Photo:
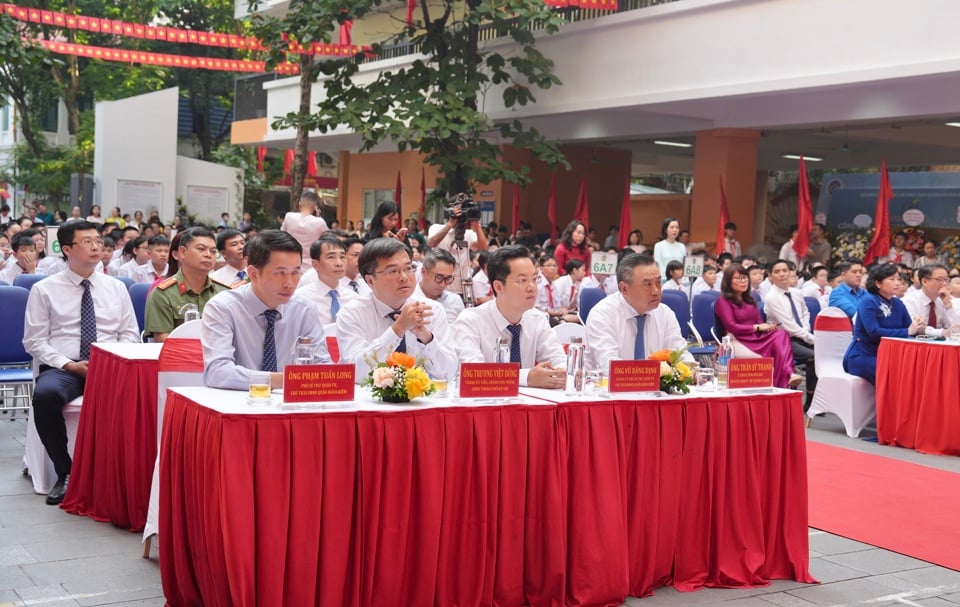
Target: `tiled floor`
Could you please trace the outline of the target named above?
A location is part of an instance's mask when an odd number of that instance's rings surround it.
[[[24,421],[11,422],[0,415],[0,607],[31,606],[45,607],[106,605],[147,607],[164,605],[156,553],[151,560],[141,559],[140,536],[44,505],[42,496],[34,495],[29,480],[19,475],[25,429]],[[817,530],[810,529],[811,573],[822,582],[818,586],[776,581],[768,587],[742,590],[708,589],[693,593],[681,593],[669,588],[659,589],[653,597],[627,600],[626,607],[651,607],[679,605],[745,607],[863,606],[868,607],[901,606],[948,607],[960,604],[960,573]],[[816,419],[807,435],[812,439],[960,473],[960,458],[926,456],[907,450],[885,447],[844,436],[834,419]]]

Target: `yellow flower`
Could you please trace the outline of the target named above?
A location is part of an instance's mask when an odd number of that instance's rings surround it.
[[[415,398],[422,396],[426,390],[430,388],[431,382],[428,376],[422,368],[418,367],[414,367],[406,372],[405,385],[408,397]]]
[[[679,362],[677,364],[677,368],[680,372],[682,379],[687,379],[692,377],[692,371],[685,363]]]

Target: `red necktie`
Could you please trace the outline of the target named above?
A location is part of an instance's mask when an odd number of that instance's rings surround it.
[[[549,306],[552,311],[555,308],[553,294],[552,289],[552,285],[548,283],[547,284],[548,296]]]
[[[929,310],[928,321],[927,323],[929,327],[936,328],[937,326],[937,317],[936,313],[935,302],[931,301],[929,305],[930,306]]]

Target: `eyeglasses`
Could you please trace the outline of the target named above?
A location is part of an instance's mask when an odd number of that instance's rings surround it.
[[[374,272],[374,274],[381,274],[390,279],[395,279],[399,277],[401,273],[411,276],[415,274],[415,269],[413,265],[407,265],[402,268],[393,267],[383,270]]]
[[[731,280],[738,281],[745,281],[749,280],[749,277],[745,275],[734,275]]]
[[[451,285],[455,278],[453,275],[444,275],[438,273],[434,275],[434,280],[436,284],[440,284]]]
[[[94,245],[99,246],[103,246],[105,242],[101,239],[97,238],[83,238],[82,240],[69,243],[70,246],[74,246],[81,245],[88,248]]]

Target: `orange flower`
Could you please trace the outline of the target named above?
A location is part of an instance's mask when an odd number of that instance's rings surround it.
[[[671,355],[671,351],[666,349],[662,349],[664,350],[657,351],[651,354],[649,357],[650,360],[664,361],[669,362]]]
[[[415,364],[415,358],[412,356],[405,353],[397,352],[392,352],[388,357],[386,362],[390,366],[401,366],[408,369],[412,368]]]

